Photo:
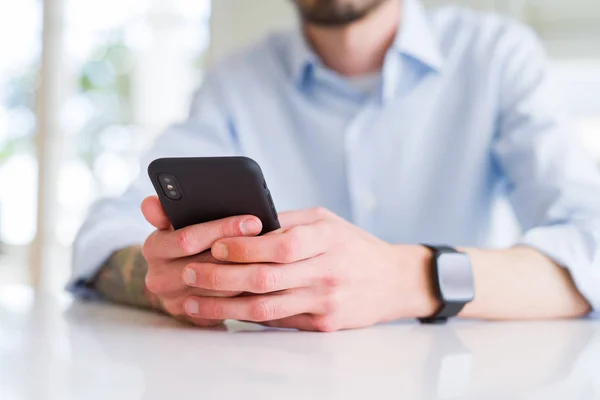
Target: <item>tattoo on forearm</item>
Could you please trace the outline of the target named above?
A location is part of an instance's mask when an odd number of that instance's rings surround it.
[[[149,309],[159,309],[160,305],[157,299],[146,289],[145,280],[148,266],[139,246],[134,246],[115,252],[102,267],[94,282],[94,286],[98,293],[105,298],[116,303],[134,306]]]

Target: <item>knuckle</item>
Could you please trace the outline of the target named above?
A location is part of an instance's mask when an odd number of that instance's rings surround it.
[[[266,321],[274,319],[274,311],[273,307],[270,303],[265,300],[261,300],[255,301],[251,304],[250,311],[250,315],[253,321],[261,322],[262,321]]]
[[[242,234],[240,226],[240,222],[238,218],[234,217],[235,218],[229,218],[224,220],[216,221],[213,232],[214,238],[216,240],[222,238],[230,237],[241,236]]]
[[[326,316],[319,316],[313,319],[313,327],[316,331],[321,332],[334,332],[339,329],[337,325],[334,320],[330,317]]]
[[[320,207],[315,207],[311,210],[314,215],[318,218],[325,218],[330,217],[332,213],[327,209],[319,206]]]
[[[145,277],[145,285],[146,287],[151,293],[155,294],[159,294],[163,292],[163,288],[164,286],[160,278],[150,272],[148,272]]]
[[[147,260],[151,258],[152,256],[152,250],[156,241],[156,236],[157,232],[153,232],[153,233],[149,235],[142,246],[141,250],[143,257]]]
[[[327,289],[335,289],[339,287],[342,283],[342,278],[338,275],[330,272],[328,273],[327,273],[321,278],[322,282],[321,281],[322,286],[326,288]]]
[[[254,258],[253,248],[242,242],[234,241],[229,241],[228,246],[230,255],[241,262],[246,262]]]
[[[190,230],[186,229],[182,229],[182,230],[178,232],[176,243],[176,246],[186,254],[190,254],[192,250]]]
[[[255,293],[265,293],[272,292],[275,288],[277,283],[276,281],[277,279],[274,272],[271,268],[265,267],[259,267],[256,272],[255,276],[255,280],[253,286]]]
[[[215,223],[214,230],[212,231],[215,239],[220,238],[231,236],[231,232],[233,231],[234,223],[235,222],[230,219],[223,221],[215,221]]]
[[[142,247],[141,250],[142,256],[145,258],[143,259],[149,260],[150,256],[150,249],[148,245],[148,241],[146,241]]]
[[[172,301],[166,301],[162,303],[162,307],[163,311],[167,313],[168,315],[175,316],[179,317],[180,316],[182,312],[182,305]]]
[[[202,315],[206,318],[216,320],[221,320],[225,319],[224,316],[224,309],[220,301],[208,301],[207,302],[205,298],[206,304],[205,303],[206,314]],[[202,306],[201,309],[202,311]]]
[[[326,296],[325,297],[323,301],[323,311],[324,311],[326,315],[330,315],[335,314],[340,310],[341,304],[339,297],[334,294],[330,294]]]
[[[238,218],[233,218],[229,220],[227,224],[222,224],[222,232],[221,232],[223,237],[243,236],[242,230],[241,227],[241,220]]]
[[[221,288],[222,278],[220,272],[215,268],[211,268],[213,269],[208,269],[205,274],[206,286],[207,289],[215,290],[219,290]]]
[[[277,257],[282,263],[287,263],[295,261],[299,250],[300,241],[298,231],[293,229],[288,232],[279,244],[277,252]]]

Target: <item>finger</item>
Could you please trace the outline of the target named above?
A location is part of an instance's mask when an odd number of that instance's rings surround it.
[[[177,274],[182,269],[178,262],[169,262],[159,266],[151,264],[150,265],[146,274],[145,281],[145,286],[150,292],[159,296],[164,296],[168,295],[173,296],[187,288],[178,278]]]
[[[184,304],[184,300],[178,296],[173,297],[165,298],[161,298],[161,306],[163,311],[168,314],[174,317],[178,317],[187,318],[187,315],[185,311]]]
[[[309,314],[301,314],[285,318],[271,321],[266,321],[261,324],[263,325],[275,328],[294,329],[305,331],[318,331],[314,321],[314,316]]]
[[[167,230],[171,228],[171,224],[157,196],[150,196],[145,198],[141,205],[141,209],[144,216],[146,220],[156,228],[160,230]]]
[[[314,257],[325,252],[329,248],[331,241],[331,224],[325,221],[319,221],[309,225],[299,225],[277,235],[267,235],[259,237],[229,238],[219,240],[213,244],[211,251],[213,257],[220,260],[239,263],[253,263],[268,262],[286,264]]]
[[[276,328],[295,329],[306,331],[325,332],[334,332],[340,330],[340,326],[332,316],[322,315],[301,314],[277,320],[263,322],[262,325],[268,326]]]
[[[184,304],[186,299],[191,296],[202,299],[207,298],[211,299],[214,298],[231,298],[240,295],[240,292],[225,292],[211,291],[203,289],[198,289],[194,288],[180,291],[167,296],[161,296],[161,306],[164,311],[173,316],[182,315],[186,315]]]
[[[190,324],[198,327],[205,328],[214,328],[223,326],[223,321],[215,320],[209,320],[198,318],[193,318],[188,316],[184,314],[178,315],[171,315],[171,317],[180,322],[184,324]]]
[[[165,263],[159,267],[154,266],[150,266],[146,274],[145,283],[147,289],[154,294],[158,295],[162,298],[167,297],[171,298],[184,295],[190,295],[212,297],[232,297],[241,294],[242,291],[212,290],[204,288],[193,288],[184,284],[184,282],[180,279],[185,261],[184,259]],[[180,298],[180,303],[183,302],[183,298]]]
[[[316,303],[308,291],[287,291],[275,294],[230,298],[204,298],[190,297],[186,299],[185,306],[186,313],[191,317],[198,318],[223,320],[230,319],[257,322],[262,322],[272,320],[285,318],[294,315],[314,312]]]
[[[223,322],[225,321],[215,320],[209,320],[197,318],[193,318],[185,316],[184,321],[191,324],[201,328],[222,328],[224,327]]]
[[[285,229],[300,225],[310,224],[322,219],[335,215],[323,207],[315,207],[309,209],[303,210],[291,211],[280,213],[278,217],[282,228]]]
[[[320,268],[312,259],[291,264],[282,265],[274,264],[221,265],[215,264],[191,263],[182,270],[182,281],[189,286],[213,291],[238,292],[248,292],[258,294],[270,293],[284,290],[312,286],[323,274],[322,268]]]
[[[237,216],[190,226],[170,232],[161,231],[157,232],[149,238],[150,242],[145,247],[145,256],[167,259],[181,258],[198,254],[210,249],[213,243],[217,240],[222,238],[248,235],[251,236],[259,234],[262,229],[261,221],[257,217],[251,216]]]

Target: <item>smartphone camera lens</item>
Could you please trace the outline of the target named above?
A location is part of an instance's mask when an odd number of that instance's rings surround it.
[[[162,190],[166,197],[172,200],[179,200],[182,198],[182,194],[181,189],[175,177],[171,175],[167,174],[161,174],[158,178],[159,183],[162,189]]]

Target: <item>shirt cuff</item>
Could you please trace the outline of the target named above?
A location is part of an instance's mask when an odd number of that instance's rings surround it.
[[[553,225],[555,226],[539,227],[526,232],[519,242],[519,244],[534,248],[549,257],[569,271],[579,291],[588,301],[595,311],[600,311],[600,233],[582,229],[573,225]]]

